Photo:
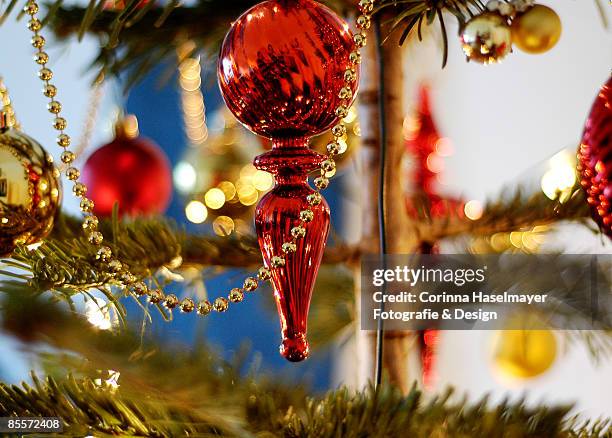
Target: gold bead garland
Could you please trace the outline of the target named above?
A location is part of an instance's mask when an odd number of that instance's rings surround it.
[[[34,60],[40,67],[38,75],[44,84],[43,95],[50,99],[47,107],[49,112],[54,115],[53,128],[58,131],[57,144],[62,148],[61,161],[67,166],[65,173],[68,179],[73,182],[73,194],[80,199],[80,208],[84,216],[82,227],[91,245],[97,247],[95,258],[98,262],[104,264],[108,272],[137,297],[148,295],[148,301],[153,304],[161,303],[170,310],[178,307],[182,312],[189,313],[195,310],[198,315],[205,316],[214,311],[222,313],[228,310],[229,302],[236,303],[243,301],[245,292],[253,292],[259,287],[259,281],[265,282],[271,280],[271,270],[267,267],[259,267],[257,277],[247,277],[244,281],[243,286],[231,289],[227,298],[217,297],[212,304],[206,299],[196,305],[189,297],[180,301],[174,294],[164,295],[160,289],[151,289],[130,272],[127,267],[114,257],[110,247],[103,245],[104,237],[98,230],[99,220],[93,212],[94,202],[86,196],[87,186],[79,181],[80,172],[73,164],[77,154],[69,150],[72,138],[64,132],[67,127],[66,119],[61,117],[62,105],[56,98],[58,89],[50,82],[54,74],[47,66],[49,55],[43,51],[46,41],[40,33],[43,26],[37,17],[39,6],[36,0],[29,0],[23,10],[31,17],[27,25],[33,34],[31,44],[36,50]],[[367,43],[365,32],[371,25],[371,15],[375,0],[359,0],[359,8],[361,13],[356,20],[358,31],[353,37],[356,48],[349,56],[350,67],[344,73],[345,86],[339,92],[338,97],[345,102],[339,105],[335,111],[336,116],[343,120],[348,114],[350,100],[354,97],[350,85],[357,80],[356,68],[361,61],[359,50]],[[340,141],[347,131],[341,119],[332,129],[333,140],[326,146],[328,154],[320,165],[320,176],[314,179],[315,192],[307,196],[306,200],[309,206],[319,205],[322,201],[320,191],[328,187],[330,177],[335,171],[336,166],[333,156],[341,153]],[[286,262],[285,257],[297,251],[297,241],[305,236],[307,224],[313,220],[315,214],[309,207],[299,213],[299,223],[292,227],[289,239],[281,245],[283,256],[276,255],[271,258],[272,269],[284,268]],[[4,103],[6,91],[0,77],[0,91]]]

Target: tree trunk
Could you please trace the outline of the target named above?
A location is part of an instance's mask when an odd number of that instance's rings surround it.
[[[379,70],[375,37],[373,32],[369,32],[367,45],[363,53],[361,88],[359,95],[359,107],[362,141],[361,157],[362,185],[362,244],[364,253],[379,253],[378,199],[380,155],[381,147],[386,149],[384,189],[384,212],[387,234],[387,253],[407,253],[413,251],[416,239],[410,231],[410,225],[406,214],[403,191],[401,182],[403,178],[401,164],[405,146],[402,132],[404,113],[402,94],[404,82],[403,75],[402,49],[398,45],[397,38],[391,37],[382,47],[383,78],[385,85],[385,95],[380,97],[379,82]],[[409,354],[411,339],[408,332],[385,332],[383,363],[384,373],[388,379],[406,394],[410,387],[408,368]],[[359,372],[358,382],[361,386],[374,377],[376,333],[360,331],[360,297],[361,291],[360,272],[356,269],[357,337],[357,348]],[[385,100],[386,144],[382,145],[379,124],[379,97]],[[382,35],[386,35],[386,31],[383,27]]]

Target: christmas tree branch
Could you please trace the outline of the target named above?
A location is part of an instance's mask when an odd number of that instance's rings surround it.
[[[261,257],[255,238],[251,236],[219,237],[189,235],[167,220],[161,219],[138,219],[131,221],[102,221],[102,231],[121,261],[127,265],[133,273],[144,278],[152,277],[163,267],[172,268],[192,266],[255,267],[261,263]],[[33,250],[23,247],[16,250],[12,260],[4,262],[14,270],[1,269],[3,274],[11,273],[0,283],[4,287],[19,287],[40,292],[53,289],[68,295],[94,288],[103,288],[109,285],[122,286],[108,271],[103,264],[96,262],[93,250],[80,231],[80,222],[73,217],[61,216],[50,238],[41,246]],[[446,238],[467,234],[489,236],[495,233],[517,231],[538,225],[552,224],[562,220],[582,220],[588,216],[588,209],[581,190],[575,188],[571,195],[552,201],[539,192],[525,199],[520,188],[511,199],[500,199],[488,203],[481,218],[474,221],[464,218],[431,219],[424,214],[413,223],[419,240],[433,242]],[[327,264],[347,263],[352,264],[359,260],[361,250],[359,246],[340,244],[327,248],[323,262]]]
[[[153,1],[130,0],[125,2],[124,7],[116,9],[108,8],[106,0],[91,0],[87,7],[74,6],[63,7],[63,0],[56,0],[48,4],[48,14],[43,22],[51,24],[56,36],[63,38],[76,34],[80,39],[86,32],[99,36],[101,44],[94,63],[99,70],[99,78],[109,74],[115,75],[128,70],[129,74],[127,82],[128,87],[143,77],[153,66],[167,61],[173,66],[176,62],[176,48],[187,40],[195,42],[194,51],[204,51],[217,54],[219,44],[231,21],[258,2],[253,0],[243,0],[228,2],[217,0],[201,0],[192,6],[182,6],[176,1],[168,1],[164,7]],[[418,35],[421,40],[423,23],[432,26],[437,19],[445,41],[444,48],[443,65],[447,58],[446,29],[442,12],[449,12],[461,23],[485,7],[477,0],[447,0],[443,1],[421,0],[407,1],[381,0],[374,13],[382,13],[386,21],[391,21],[391,32],[402,32],[399,41],[401,45],[414,30],[418,30]],[[355,3],[347,0],[328,0],[327,4],[343,15],[349,15],[355,12]],[[6,17],[15,2],[11,2],[1,18]]]
[[[201,372],[200,379],[189,389],[182,388],[187,394],[174,390],[155,393],[107,387],[90,378],[79,378],[69,375],[63,378],[46,377],[43,381],[32,373],[33,384],[9,385],[0,383],[0,411],[2,415],[41,416],[60,416],[64,424],[64,433],[68,436],[83,436],[92,434],[171,437],[184,435],[211,436],[226,436],[345,437],[430,436],[463,438],[472,436],[505,437],[510,429],[516,438],[559,437],[609,437],[609,420],[584,421],[568,416],[569,406],[543,406],[529,407],[523,402],[504,402],[492,406],[486,399],[473,404],[449,401],[451,391],[427,403],[419,390],[414,389],[405,397],[387,384],[376,390],[371,387],[359,392],[341,388],[322,397],[299,398],[299,392],[289,385],[271,390],[260,389],[254,382],[249,389],[244,383],[234,385],[231,390],[203,388],[201,382],[211,375]],[[194,399],[197,390],[198,400],[185,400],[190,394]]]
[[[121,221],[116,218],[100,222],[100,226],[108,244],[123,264],[129,267],[130,271],[156,288],[162,288],[173,279],[167,277],[167,271],[194,267],[198,269],[208,266],[255,268],[261,264],[261,255],[255,238],[251,236],[238,236],[229,238],[189,235],[168,220],[162,219],[138,219],[131,221]],[[51,291],[53,299],[61,299],[71,304],[74,296],[89,296],[91,288],[103,293],[120,318],[125,318],[125,308],[121,301],[129,290],[109,270],[105,264],[96,260],[95,250],[87,241],[80,228],[80,221],[75,218],[63,215],[57,221],[50,237],[41,245],[34,248],[18,247],[11,258],[0,262],[0,291],[7,293],[29,295]],[[341,245],[329,249],[325,257],[326,263],[346,262],[356,253],[354,248]],[[165,318],[171,318],[172,314],[157,304],[159,310]]]
[[[441,219],[428,218],[426,214],[427,208],[422,204],[420,219],[414,223],[415,231],[421,240],[429,242],[435,242],[441,239],[455,237],[467,234],[478,236],[490,236],[496,233],[518,231],[541,225],[550,225],[562,221],[577,221],[588,224],[589,210],[582,190],[577,184],[571,191],[555,200],[551,200],[541,192],[537,192],[529,196],[525,196],[521,188],[516,189],[511,197],[504,197],[486,203],[482,216],[474,221],[467,218],[448,217]]]
[[[71,302],[76,295],[89,296],[91,288],[104,292],[110,306],[117,310],[118,316],[125,319],[124,293],[122,284],[92,257],[90,245],[83,239],[77,239],[79,221],[65,216],[56,226],[53,237],[35,250],[20,248],[13,259],[4,262],[13,270],[1,269],[0,290],[11,296],[35,296],[50,289],[52,298]],[[222,256],[209,256],[208,252],[249,261],[252,253],[259,254],[255,242],[248,238],[227,243],[223,239],[190,237],[165,221],[140,219],[132,222],[101,222],[101,228],[121,259],[134,273],[162,287],[168,280],[157,272],[162,268],[178,269],[190,266],[202,268],[200,263],[214,261],[223,264]],[[341,265],[330,264],[322,267],[313,300],[310,323],[311,336],[314,344],[327,342],[355,322],[351,271]],[[592,313],[590,291],[578,288],[572,291],[571,306],[558,306],[555,302],[541,310],[567,329],[584,326],[583,321],[590,320]],[[612,331],[583,331],[570,335],[585,342],[594,355],[606,356],[612,349]],[[492,277],[500,291],[515,287],[523,290],[553,290],[555,285],[534,283],[540,276],[529,275],[525,278],[514,275]],[[600,290],[609,290],[612,279],[604,275],[600,277]],[[165,318],[171,318],[172,314],[158,305],[159,310]],[[570,272],[586,272],[583,266],[575,266]],[[342,255],[358,255],[353,247]],[[527,267],[517,268],[517,272],[529,272]],[[589,285],[584,281],[578,281],[578,285]],[[565,302],[567,297],[560,297],[561,302]],[[32,314],[31,310],[19,313]],[[143,306],[146,315],[147,307]]]
[[[569,416],[569,406],[526,406],[524,402],[489,404],[486,398],[474,404],[451,397],[452,390],[428,401],[415,387],[404,397],[394,388],[383,384],[376,392],[372,387],[356,392],[341,388],[324,396],[308,397],[306,389],[294,383],[261,375],[246,362],[246,350],[241,350],[228,362],[221,360],[202,345],[188,351],[139,337],[129,331],[114,333],[96,330],[81,318],[48,305],[38,306],[33,303],[30,318],[9,329],[22,337],[23,332],[33,335],[29,343],[38,353],[48,376],[43,379],[32,373],[32,381],[16,385],[0,383],[0,416],[60,416],[64,423],[64,434],[68,436],[101,435],[161,436],[166,437],[189,435],[208,436],[358,437],[412,436],[467,437],[478,436],[505,437],[510,429],[515,437],[598,437],[610,432],[610,420],[583,422]],[[21,314],[12,315],[6,311],[2,321],[17,321]],[[41,339],[54,348],[51,353],[41,347]]]

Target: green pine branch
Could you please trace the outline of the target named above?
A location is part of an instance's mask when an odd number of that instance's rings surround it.
[[[101,228],[106,242],[121,261],[136,275],[156,288],[161,287],[168,281],[159,275],[160,269],[166,267],[171,269],[193,267],[200,269],[208,266],[254,268],[261,263],[261,256],[255,237],[248,235],[235,235],[231,237],[218,237],[189,234],[164,218],[143,218],[130,221],[115,219],[101,221]],[[80,228],[80,220],[67,216],[60,216],[50,237],[40,246],[35,249],[19,247],[10,259],[2,261],[0,265],[0,291],[18,293],[40,293],[51,290],[55,298],[70,301],[74,295],[87,295],[92,288],[102,291],[123,316],[121,300],[127,290],[116,277],[109,273],[105,264],[95,260],[95,250],[87,241]],[[517,231],[538,225],[555,223],[562,220],[583,220],[589,212],[581,191],[576,189],[570,197],[552,201],[539,192],[525,199],[517,189],[516,195],[508,199],[498,199],[487,204],[482,218],[474,221],[464,218],[431,219],[427,214],[428,208],[424,203],[418,209],[420,216],[412,225],[420,240],[434,242],[444,238],[468,234],[489,236],[497,232]],[[361,252],[360,246],[339,243],[326,249],[322,263],[330,265],[345,264],[351,266],[358,262]]]
[[[219,44],[231,21],[258,2],[254,0],[242,0],[227,2],[216,0],[201,0],[192,6],[183,6],[176,0],[168,1],[164,6],[152,1],[127,0],[123,9],[115,11],[105,8],[106,0],[90,0],[87,6],[63,6],[63,0],[53,0],[47,4],[47,15],[43,23],[49,23],[57,36],[61,38],[76,35],[81,39],[86,32],[96,35],[100,38],[100,49],[95,58],[94,64],[99,70],[98,79],[108,75],[117,75],[123,72],[129,72],[127,88],[137,82],[154,66],[163,63],[176,65],[176,48],[188,40],[195,42],[193,52],[217,53]],[[431,26],[438,21],[444,40],[443,66],[447,59],[447,36],[444,13],[448,12],[462,24],[470,17],[485,8],[479,0],[381,0],[373,13],[382,15],[389,34],[401,31],[400,44],[404,42],[411,33],[416,33],[421,40],[423,25]],[[327,4],[345,16],[353,15],[357,10],[354,2],[346,0],[327,0]],[[18,2],[12,0],[0,18],[5,19]]]
[[[425,198],[415,200],[419,214],[419,218],[414,224],[414,232],[418,235],[420,240],[431,242],[463,235],[490,236],[496,233],[526,230],[539,225],[550,225],[565,221],[575,221],[593,228],[593,223],[588,219],[590,215],[588,205],[585,199],[583,191],[577,183],[568,193],[554,200],[549,199],[541,191],[525,196],[525,191],[520,186],[510,195],[491,200],[485,204],[482,216],[476,220],[454,217],[450,215],[441,219],[429,217],[427,202]]]
[[[199,391],[199,402],[188,403],[176,401],[186,397],[172,392],[144,393],[102,387],[90,378],[65,377],[40,379],[32,374],[33,384],[12,385],[0,384],[0,411],[2,415],[59,416],[64,420],[64,436],[82,436],[90,434],[173,437],[186,435],[247,437],[252,436],[317,437],[436,437],[443,438],[500,437],[532,438],[601,437],[610,436],[610,422],[605,420],[583,423],[568,416],[569,406],[543,406],[529,407],[523,402],[491,404],[485,399],[473,404],[449,401],[451,391],[428,402],[419,390],[414,389],[405,397],[392,387],[384,386],[376,391],[371,387],[358,393],[341,387],[323,397],[301,398],[302,393],[287,385],[270,390],[259,388],[255,381],[250,386],[238,382],[230,388],[222,384],[217,388],[204,387],[201,383],[187,392]],[[202,373],[200,381],[207,379],[210,375]]]
[[[127,0],[123,9],[113,11],[106,7],[107,0],[89,0],[87,7],[63,5],[64,0],[50,0],[47,4],[47,14],[42,23],[50,24],[56,35],[61,38],[76,35],[81,39],[86,32],[97,35],[100,41],[100,49],[95,58],[94,64],[99,72],[98,78],[128,72],[127,87],[132,86],[156,65],[164,63],[176,65],[176,48],[187,40],[195,42],[194,52],[217,53],[219,44],[230,23],[242,13],[255,4],[257,0],[235,0],[229,3],[218,0],[199,0],[194,6],[182,6],[178,0],[169,0],[163,5],[153,1]],[[484,1],[478,0],[378,0],[373,14],[380,14],[388,35],[400,32],[399,45],[403,44],[412,34],[422,40],[424,26],[438,26],[443,40],[442,67],[446,65],[448,54],[448,33],[444,16],[452,16],[458,23],[460,27],[473,16],[485,10]],[[356,3],[348,0],[328,0],[324,2],[344,16],[355,15]],[[16,0],[10,0],[0,15],[0,25],[20,2]],[[595,0],[603,22],[607,26],[600,0]]]
[[[309,396],[305,388],[281,377],[262,375],[246,361],[247,350],[241,349],[228,361],[223,361],[202,344],[186,352],[176,340],[170,345],[159,344],[147,336],[141,337],[129,329],[112,332],[96,329],[79,315],[40,297],[10,294],[3,303],[1,320],[4,330],[24,341],[23,348],[36,353],[46,377],[42,379],[33,373],[31,381],[16,385],[0,383],[0,416],[60,416],[64,422],[63,436],[109,436],[118,435],[170,437],[177,436],[209,436],[360,437],[480,437],[610,437],[610,419],[586,421],[570,417],[570,406],[527,406],[523,401],[492,404],[485,399],[474,403],[453,396],[451,390],[431,400],[414,387],[406,397],[390,386],[383,385],[376,391],[371,387],[357,392],[342,388],[322,396]],[[118,388],[109,379],[108,369],[119,373]]]
[[[32,381],[18,385],[0,384],[0,416],[59,416],[64,420],[64,436],[104,435],[160,436],[165,437],[190,435],[209,436],[362,437],[412,436],[417,437],[472,437],[476,436],[507,437],[510,430],[513,437],[602,437],[611,432],[609,420],[581,423],[569,416],[569,406],[543,406],[527,407],[523,402],[490,404],[486,398],[476,403],[451,398],[452,390],[430,400],[414,387],[406,397],[390,386],[384,385],[376,391],[371,387],[357,392],[342,388],[322,396],[308,397],[304,387],[278,377],[261,375],[246,362],[246,350],[240,350],[229,362],[223,361],[202,345],[188,352],[173,346],[156,344],[147,338],[143,340],[128,331],[113,333],[97,330],[77,316],[62,312],[57,306],[38,306],[36,300],[30,303],[30,326],[8,327],[21,337],[24,331],[34,335],[29,341],[45,341],[54,350],[38,352],[48,375],[42,380],[32,373]],[[118,389],[107,381],[107,370],[119,372]],[[3,321],[10,321],[19,316],[4,309]],[[40,351],[40,342],[29,342],[33,349]],[[22,304],[24,297],[12,297]]]

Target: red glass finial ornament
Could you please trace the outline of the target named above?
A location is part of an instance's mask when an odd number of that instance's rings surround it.
[[[602,232],[612,239],[612,75],[601,89],[593,105],[585,125],[583,136],[578,152],[578,169],[581,179],[581,184],[587,195],[587,201],[591,209],[591,215],[601,228]]]
[[[312,0],[269,0],[255,5],[234,22],[222,45],[218,67],[218,78],[224,100],[237,119],[254,133],[272,140],[272,150],[255,158],[255,167],[274,173],[276,185],[258,204],[255,218],[257,235],[266,266],[271,269],[283,340],[279,351],[289,361],[301,361],[307,357],[309,351],[306,333],[308,310],[314,284],[324,250],[329,228],[329,208],[323,198],[318,205],[310,205],[306,198],[315,191],[307,183],[307,174],[318,168],[324,157],[308,148],[309,138],[322,133],[339,121],[334,111],[345,102],[339,98],[339,91],[346,85],[345,72],[352,67],[348,57],[355,46],[347,24],[326,7]],[[300,212],[307,209],[313,211],[313,219],[308,223],[305,237],[298,239],[295,253],[284,254],[280,246],[291,239],[291,229],[300,223]],[[284,256],[285,266],[274,267],[272,261],[273,256]],[[351,83],[353,97],[357,91],[358,79]]]

